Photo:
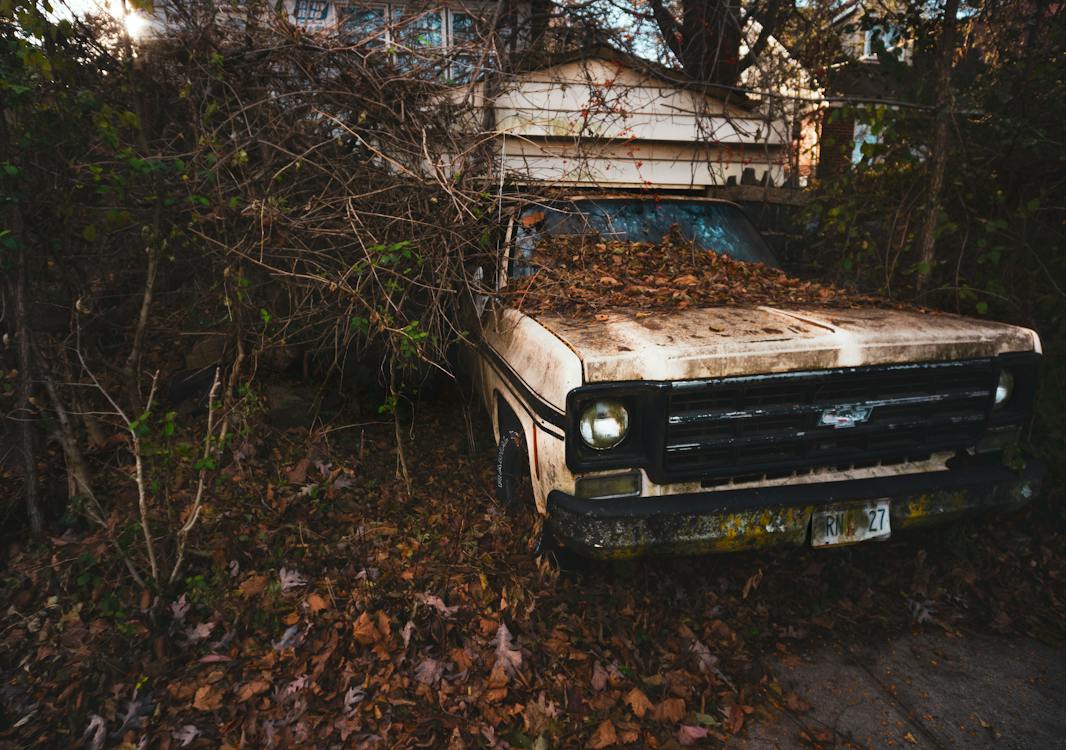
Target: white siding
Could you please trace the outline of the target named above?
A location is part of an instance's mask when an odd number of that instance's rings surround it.
[[[648,187],[699,190],[708,186],[725,184],[731,178],[739,182],[745,168],[754,168],[756,178],[780,183],[784,179],[785,127],[719,98],[684,88],[611,60],[589,59],[517,76],[495,98],[496,121],[501,140],[501,163],[514,182],[540,180],[557,183],[595,183],[621,187]]]

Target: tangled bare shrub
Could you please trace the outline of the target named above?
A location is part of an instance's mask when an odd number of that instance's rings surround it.
[[[442,61],[332,34],[303,31],[266,3],[245,3],[239,12],[209,1],[168,5],[165,32],[136,45],[108,19],[56,25],[35,5],[26,6],[44,41],[20,41],[23,29],[3,21],[10,78],[35,96],[4,98],[5,115],[19,148],[5,174],[14,184],[6,241],[18,250],[19,273],[4,292],[17,302],[18,362],[28,507],[36,509],[36,423],[50,428],[48,438],[62,447],[71,508],[98,527],[137,580],[174,581],[214,471],[240,426],[256,372],[265,360],[315,352],[327,369],[342,370],[357,360],[364,372],[377,370],[386,393],[381,409],[394,412],[403,385],[433,369],[447,371],[447,349],[466,334],[462,317],[466,267],[494,249],[491,226],[498,213],[491,135],[486,132],[473,85],[449,81],[441,72]],[[164,403],[168,372],[183,365],[177,332],[207,333],[220,343],[201,370],[207,429],[195,428],[194,451],[173,453],[174,415]],[[193,492],[170,475],[197,475]],[[142,542],[130,548],[131,528]],[[493,38],[484,38],[486,60]]]
[[[268,13],[238,23],[215,20],[207,26],[192,23],[146,50],[140,69],[153,91],[167,91],[163,139],[192,146],[178,178],[188,210],[187,241],[200,244],[223,266],[238,288],[232,313],[234,343],[247,346],[254,333],[256,351],[276,345],[333,352],[337,365],[374,349],[392,389],[401,370],[416,364],[442,366],[446,347],[462,333],[457,322],[464,261],[490,249],[485,219],[493,214],[493,197],[484,190],[492,170],[489,137],[480,134],[479,112],[467,101],[465,88],[449,85],[433,71],[434,60],[402,60],[365,40],[353,45],[340,35],[309,34]]]

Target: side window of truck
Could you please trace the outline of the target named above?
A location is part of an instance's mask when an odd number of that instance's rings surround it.
[[[536,271],[532,261],[534,249],[544,223],[544,211],[534,211],[524,213],[513,222],[511,246],[509,250],[507,275],[509,279],[515,279],[531,276]]]

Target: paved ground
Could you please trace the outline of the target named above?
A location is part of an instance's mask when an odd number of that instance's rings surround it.
[[[776,657],[772,666],[785,692],[795,693],[773,716],[753,721],[744,741],[734,746],[743,750],[787,750],[802,748],[977,748],[1054,750],[1066,747],[1066,648],[1056,648],[1018,637],[969,636],[957,639],[929,632],[902,636],[890,641],[846,648],[825,646],[805,656]]]

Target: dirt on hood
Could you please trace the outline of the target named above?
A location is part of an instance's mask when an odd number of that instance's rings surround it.
[[[816,306],[822,308],[852,308],[867,307],[919,309],[879,297],[854,293],[829,284],[799,279],[766,264],[746,262],[701,247],[678,235],[668,235],[658,243],[603,240],[586,236],[557,236],[544,238],[535,249],[530,264],[535,271],[529,276],[510,280],[501,294],[515,307],[528,314],[555,313],[582,316],[627,310],[666,311],[695,307]]]

